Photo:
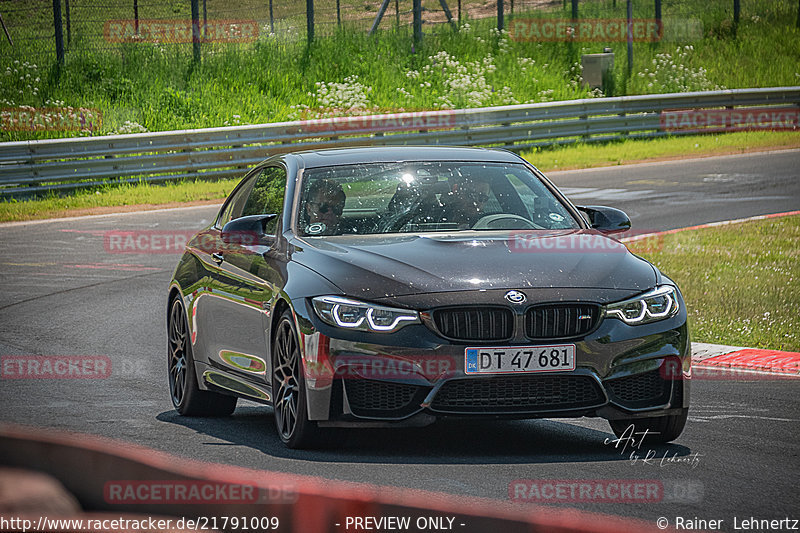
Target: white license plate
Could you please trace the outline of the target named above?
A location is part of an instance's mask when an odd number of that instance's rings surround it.
[[[467,374],[490,373],[508,373],[519,372],[523,373],[540,372],[570,371],[575,369],[575,344],[565,345],[529,346],[473,347],[465,348],[465,370]]]

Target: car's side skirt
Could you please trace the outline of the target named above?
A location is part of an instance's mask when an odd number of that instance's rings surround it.
[[[270,404],[272,400],[271,396],[271,392],[255,386],[254,385],[214,370],[208,369],[203,374],[203,380],[206,385],[214,388],[221,389],[226,392],[235,394],[262,403]]]

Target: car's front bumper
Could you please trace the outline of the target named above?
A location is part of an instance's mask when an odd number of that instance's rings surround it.
[[[522,418],[598,416],[609,419],[635,418],[676,414],[689,405],[691,354],[684,307],[681,301],[681,311],[674,317],[650,324],[630,326],[616,319],[606,318],[588,335],[577,339],[531,342],[518,339],[502,345],[523,346],[574,343],[576,369],[565,372],[494,374],[466,374],[465,369],[465,348],[482,343],[457,343],[444,339],[423,324],[408,326],[393,334],[353,332],[331,327],[318,320],[309,308],[298,312],[310,419],[335,423],[370,423],[421,424],[443,417],[479,417]]]

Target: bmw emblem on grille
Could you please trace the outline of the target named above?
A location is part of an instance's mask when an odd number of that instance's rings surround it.
[[[505,294],[505,298],[512,303],[518,304],[522,303],[526,301],[526,296],[523,292],[512,290]]]

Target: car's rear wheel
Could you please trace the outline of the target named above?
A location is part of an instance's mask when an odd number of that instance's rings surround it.
[[[665,443],[675,440],[682,432],[685,426],[688,416],[688,408],[683,408],[680,414],[664,416],[632,419],[610,420],[609,423],[615,435],[619,438],[624,435],[639,439],[644,431],[647,430],[645,442],[654,444]],[[633,424],[635,433],[631,435],[629,428]]]
[[[298,339],[290,310],[286,310],[280,318],[276,328],[273,344],[273,364],[272,381],[274,416],[277,432],[283,443],[290,448],[305,448],[314,444],[318,429],[316,423],[308,419],[305,383]]]
[[[175,297],[172,301],[167,325],[168,341],[168,367],[170,395],[174,406],[181,415],[190,416],[224,416],[229,415],[234,411],[237,401],[236,397],[230,396],[209,391],[200,390],[197,379],[185,311],[180,297]]]

